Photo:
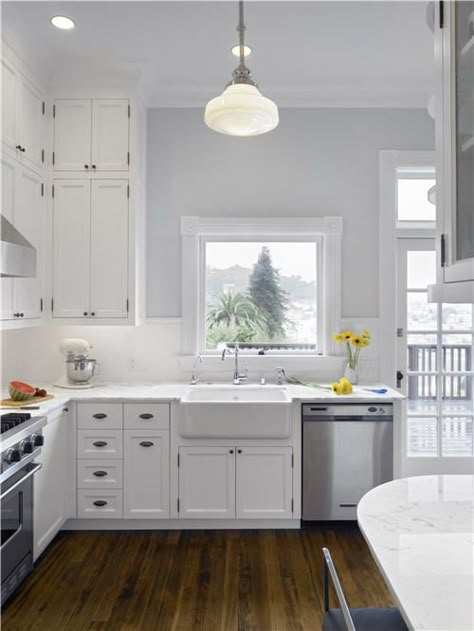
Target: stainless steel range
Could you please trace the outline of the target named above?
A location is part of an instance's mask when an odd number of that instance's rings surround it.
[[[0,416],[0,452],[1,461],[0,484],[1,534],[1,605],[9,598],[33,568],[33,476],[42,467],[34,461],[40,452],[44,439],[41,431],[47,421],[46,417],[33,416],[29,413],[12,412]]]

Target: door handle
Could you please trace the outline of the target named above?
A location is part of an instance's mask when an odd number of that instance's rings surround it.
[[[404,380],[404,375],[399,369],[396,374],[397,388],[401,388],[402,382],[403,378]]]

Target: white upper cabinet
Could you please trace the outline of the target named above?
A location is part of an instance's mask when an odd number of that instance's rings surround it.
[[[436,55],[438,71],[438,88],[436,96],[437,200],[437,210],[440,239],[439,245],[441,269],[439,280],[448,283],[474,280],[474,38],[473,24],[474,1],[452,2],[444,1],[436,4],[435,34],[436,38]]]
[[[54,184],[53,219],[53,316],[67,318],[87,317],[90,311],[90,180],[56,180]]]
[[[1,192],[2,204],[1,211],[7,220],[13,223],[13,219],[15,203],[15,192],[16,162],[3,155],[1,160],[2,178],[2,187]],[[10,278],[0,278],[1,292],[1,302],[0,307],[2,320],[9,319],[13,319],[14,310],[13,301],[13,289],[14,279]]]
[[[129,101],[122,99],[92,100],[92,170],[103,171],[127,171],[129,160]]]
[[[90,99],[56,99],[54,106],[54,149],[53,162],[55,170],[64,171],[80,171],[89,170],[91,166],[91,153],[92,105]]]
[[[128,171],[129,157],[129,99],[56,99],[54,109],[54,170],[59,171],[80,171],[94,173],[100,171]]]
[[[90,237],[91,241],[90,254],[91,270],[90,305],[91,317],[104,318],[127,318],[128,276],[128,180],[93,180],[91,184],[91,224]]]
[[[40,91],[8,60],[2,58],[2,143],[17,152],[17,159],[34,168],[42,168],[44,161],[45,125],[45,106],[44,99]]]
[[[236,518],[292,518],[292,447],[237,447],[236,452]]]
[[[128,180],[92,180],[88,179],[54,180],[53,218],[53,318],[107,319],[118,318],[126,319],[128,314]]]

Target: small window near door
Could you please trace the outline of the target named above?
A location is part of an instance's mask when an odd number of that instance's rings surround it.
[[[428,221],[433,222],[436,220],[436,207],[428,198],[429,192],[435,184],[435,178],[418,178],[399,175],[397,183],[398,206],[398,216],[397,218],[399,222],[424,222]]]

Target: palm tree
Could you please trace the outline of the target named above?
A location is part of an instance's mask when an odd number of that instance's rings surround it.
[[[222,325],[229,327],[243,327],[257,333],[264,329],[265,324],[265,320],[256,306],[244,295],[240,293],[222,293],[213,305],[209,307],[206,319],[209,329]]]

